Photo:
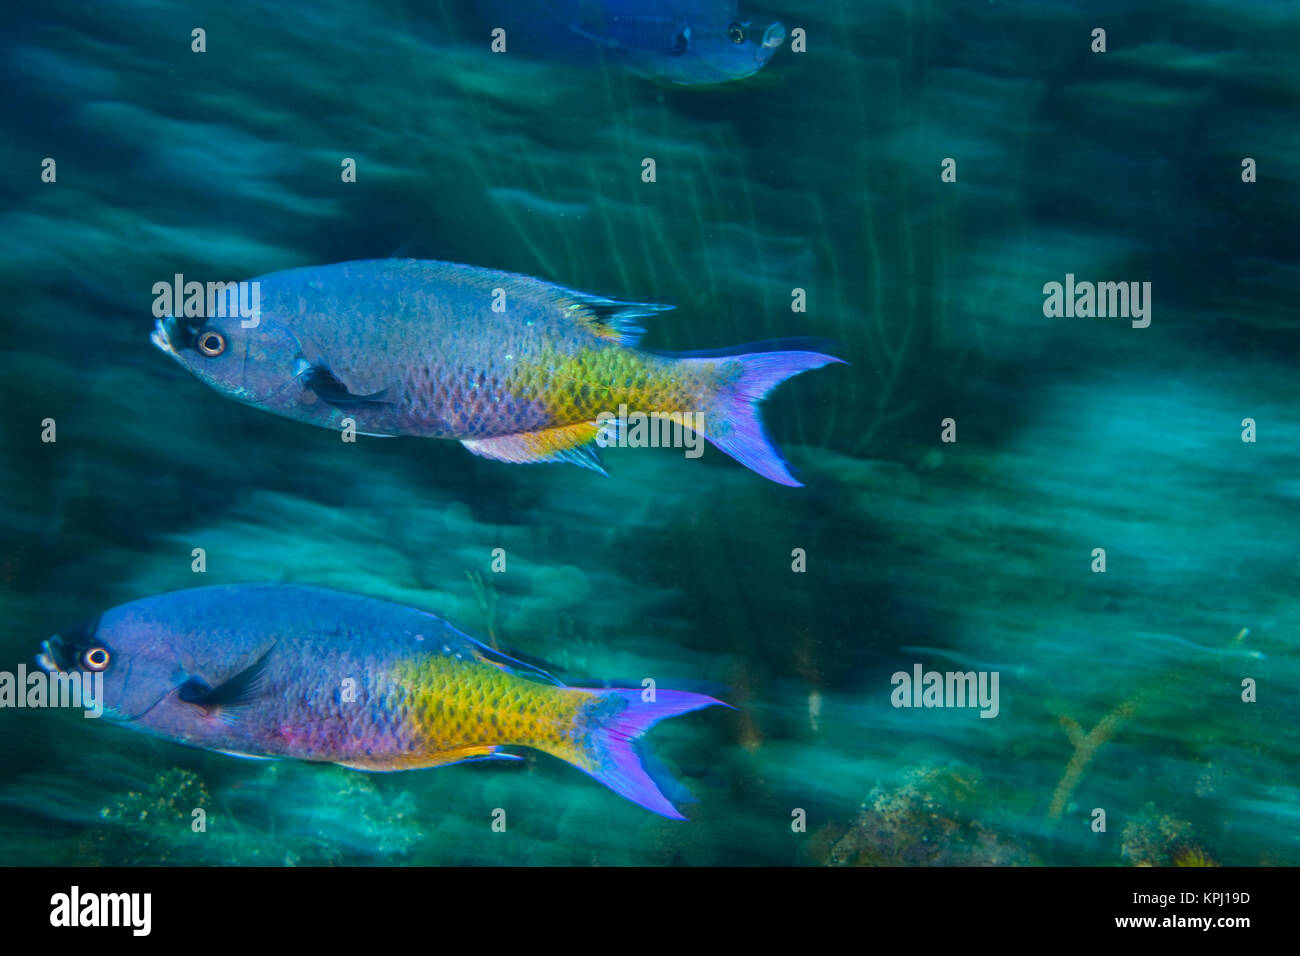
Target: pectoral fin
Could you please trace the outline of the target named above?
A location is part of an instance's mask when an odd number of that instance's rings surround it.
[[[253,663],[228,679],[215,686],[210,685],[200,677],[192,676],[181,685],[178,695],[181,700],[199,707],[211,715],[220,712],[227,712],[248,705],[262,693],[266,669],[274,644]]]
[[[323,400],[339,408],[348,408],[367,405],[389,404],[391,400],[390,389],[385,389],[369,394],[358,394],[351,391],[327,366],[318,363],[310,366],[302,375],[304,386],[312,391]]]

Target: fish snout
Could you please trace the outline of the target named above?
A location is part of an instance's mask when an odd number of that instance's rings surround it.
[[[35,658],[36,662],[41,669],[47,673],[54,673],[69,670],[71,663],[71,653],[59,635],[55,635],[41,643],[41,651]]]
[[[786,37],[786,33],[784,25],[780,22],[773,22],[766,30],[762,38],[761,48],[769,54],[782,45]]]
[[[180,341],[180,330],[179,325],[174,317],[168,316],[163,318],[156,319],[153,331],[150,336],[151,342],[162,351],[179,359],[176,343]]]
[[[95,617],[72,627],[62,629],[62,633],[54,635],[42,642],[40,652],[35,658],[38,665],[48,673],[80,670],[82,666],[81,656],[83,652],[96,646],[101,617]]]
[[[180,319],[171,315],[156,319],[150,338],[151,342],[161,350],[180,361],[184,352],[194,349],[197,337],[204,326],[204,319]]]

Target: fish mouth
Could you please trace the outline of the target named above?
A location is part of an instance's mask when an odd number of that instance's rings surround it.
[[[57,634],[50,639],[42,641],[40,645],[40,653],[36,655],[36,665],[47,674],[58,674],[62,671],[69,671],[73,669],[73,658],[75,654],[72,648],[65,644],[63,639]]]
[[[171,323],[174,327],[175,320],[171,316],[157,319],[150,337],[151,342],[161,350],[175,357],[177,353],[171,343],[171,335],[167,324]]]
[[[761,48],[767,51],[773,51],[782,45],[786,37],[784,25],[780,22],[773,22],[766,30],[762,39]]]
[[[97,616],[70,628],[64,628],[60,634],[56,634],[41,643],[41,649],[35,658],[38,665],[47,673],[64,672],[79,670],[79,654],[94,643],[101,618]]]
[[[35,659],[38,666],[44,671],[51,674],[67,670],[70,662],[67,656],[68,650],[59,636],[55,635],[42,642],[40,652]]]
[[[150,340],[152,344],[165,353],[184,364],[176,344],[184,342],[185,337],[180,325],[174,317],[168,316],[163,318],[156,319],[154,327],[150,335]]]

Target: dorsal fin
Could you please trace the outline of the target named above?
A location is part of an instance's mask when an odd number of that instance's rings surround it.
[[[564,687],[564,683],[546,670],[547,662],[537,658],[528,659],[515,653],[496,649],[464,633],[432,613],[420,611],[420,615],[434,623],[442,630],[438,639],[446,643],[442,651],[447,654],[452,647],[458,652],[468,650],[471,656],[482,662],[490,664],[517,676],[541,683]]]
[[[570,24],[570,29],[576,34],[601,45],[649,52],[679,54],[686,52],[689,46],[690,29],[672,18],[649,16],[620,16],[605,19],[604,23],[585,24],[578,22]]]
[[[676,308],[670,305],[621,301],[565,289],[564,294],[570,301],[567,306],[578,322],[596,335],[626,346],[636,346],[645,330],[636,320]]]
[[[565,687],[562,682],[540,666],[529,663],[490,647],[470,638],[476,646],[476,651],[483,660],[519,677],[550,685]]]

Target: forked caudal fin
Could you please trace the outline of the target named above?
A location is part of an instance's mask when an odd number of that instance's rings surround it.
[[[618,794],[653,812],[672,819],[685,820],[648,774],[633,744],[658,721],[714,705],[730,706],[709,696],[685,691],[655,690],[653,701],[644,701],[642,689],[616,689],[572,688],[598,695],[603,699],[585,708],[579,718],[586,725],[578,729],[590,735],[585,760],[570,761]]]
[[[720,380],[707,408],[689,410],[703,412],[704,426],[699,431],[711,444],[765,478],[787,486],[801,487],[764,432],[756,407],[780,383],[800,373],[844,360],[816,351],[771,348],[779,343],[757,343],[757,347],[769,346],[770,351],[745,352],[673,353],[647,351],[684,363],[707,363],[709,380],[716,366]],[[605,427],[598,416],[597,420],[556,426],[535,431],[482,438],[462,439],[462,444],[475,455],[515,463],[556,462],[564,460],[605,474],[593,447]],[[620,322],[654,307],[623,303],[610,303],[622,309],[611,314]],[[624,325],[609,328],[610,336],[622,336],[625,342],[634,334]],[[780,345],[787,345],[808,340],[783,340]]]
[[[736,355],[714,359],[694,358],[685,361],[707,361],[720,364],[738,362],[741,366],[738,376],[733,376],[714,397],[713,407],[707,412],[705,438],[717,448],[764,477],[787,486],[803,487],[791,474],[785,462],[767,437],[758,414],[758,405],[780,383],[798,374],[844,360],[817,352],[803,351],[771,351]]]

